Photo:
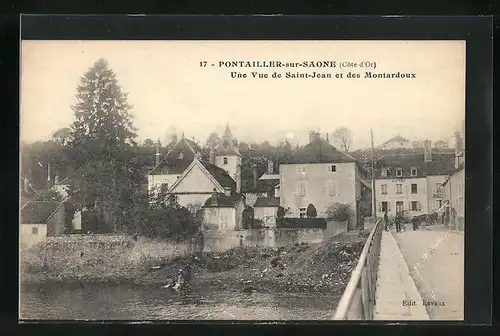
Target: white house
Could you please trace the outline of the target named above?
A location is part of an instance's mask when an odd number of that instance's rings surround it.
[[[263,226],[268,227],[276,227],[276,220],[277,210],[280,205],[280,200],[278,197],[274,197],[259,197],[256,201],[254,205],[254,218],[262,221]]]
[[[334,203],[341,203],[350,205],[355,214],[350,223],[351,227],[356,227],[356,221],[359,214],[359,206],[363,197],[362,190],[369,190],[370,186],[366,181],[362,171],[353,157],[338,150],[327,141],[320,138],[319,134],[311,131],[309,144],[304,147],[289,160],[280,164],[280,180],[279,187],[280,205],[284,207],[289,217],[305,217],[308,205],[313,204],[316,209],[319,218],[325,218],[327,209]]]
[[[203,228],[206,230],[239,230],[243,229],[243,212],[246,206],[243,194],[233,194],[229,188],[223,193],[217,193],[215,192],[206,200],[201,209],[203,221]]]
[[[427,214],[439,210],[443,204],[442,184],[454,169],[455,155],[443,153],[433,154],[430,141],[425,141],[424,150],[422,154],[404,154],[388,155],[378,160],[375,171],[375,187],[377,206],[377,216],[382,216],[386,210],[390,216],[394,216],[398,213],[403,211],[413,215]]]
[[[21,249],[29,248],[38,243],[45,241],[47,236],[54,236],[62,233],[64,228],[65,213],[63,203],[39,201],[29,201],[20,209],[20,245]]]

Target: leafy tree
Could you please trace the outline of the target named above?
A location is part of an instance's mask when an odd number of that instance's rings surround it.
[[[134,197],[140,189],[140,168],[138,160],[134,159],[132,148],[136,146],[136,130],[133,126],[130,110],[132,106],[127,103],[127,95],[121,89],[116,78],[116,74],[110,69],[106,60],[100,59],[82,76],[80,85],[77,87],[76,104],[72,106],[76,119],[71,126],[71,140],[68,145],[72,150],[76,173],[81,179],[81,187],[79,191],[82,195],[83,202],[96,205],[115,232],[125,230],[127,225],[134,221],[133,214],[135,207]]]
[[[316,218],[317,216],[317,211],[313,204],[310,203],[307,208],[306,210],[306,214],[307,218]]]
[[[417,149],[417,148],[419,149],[424,147],[423,141],[412,141],[412,148]]]
[[[56,131],[53,135],[53,141],[54,141],[60,145],[63,146],[69,141],[70,141],[71,132],[71,128],[69,127],[63,127]]]
[[[150,147],[155,147],[156,145],[154,141],[152,139],[148,138],[143,141],[143,147],[152,148]]]
[[[346,221],[350,219],[352,217],[353,213],[352,207],[350,205],[341,203],[335,203],[330,206],[326,209],[327,218],[336,221]]]
[[[352,133],[348,128],[344,127],[338,127],[332,134],[332,139],[334,143],[338,145],[342,151],[347,152],[348,152],[351,147],[353,138]]]

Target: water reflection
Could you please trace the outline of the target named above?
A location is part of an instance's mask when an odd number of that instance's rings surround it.
[[[87,285],[53,285],[21,287],[21,319],[67,319],[90,320],[173,320],[209,319],[238,320],[282,320],[327,319],[334,309],[333,300],[324,296],[313,296],[309,294],[297,295],[276,295],[260,293],[243,293],[212,290],[193,289],[189,291],[177,292],[164,288],[127,285]]]

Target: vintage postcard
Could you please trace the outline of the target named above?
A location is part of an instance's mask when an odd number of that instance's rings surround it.
[[[393,321],[464,320],[465,132],[465,41],[363,41],[255,41],[23,40],[21,47],[20,177],[20,320],[376,320]]]

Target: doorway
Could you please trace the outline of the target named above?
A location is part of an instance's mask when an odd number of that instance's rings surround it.
[[[397,201],[396,204],[396,214],[402,213],[404,209],[404,205],[403,201]]]

